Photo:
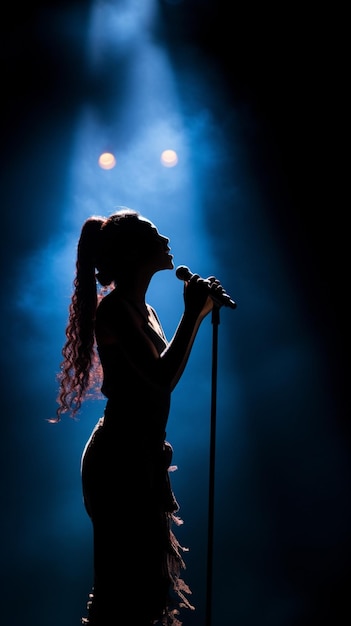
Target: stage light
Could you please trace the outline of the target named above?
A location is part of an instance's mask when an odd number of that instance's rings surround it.
[[[174,167],[178,162],[178,157],[175,151],[170,149],[163,151],[160,159],[162,164],[166,167]]]
[[[98,163],[101,168],[105,170],[109,170],[115,167],[116,163],[116,159],[114,155],[110,152],[106,152],[101,154],[98,160]]]

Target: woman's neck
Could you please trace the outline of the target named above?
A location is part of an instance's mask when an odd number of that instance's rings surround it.
[[[149,313],[145,299],[146,291],[144,288],[137,287],[134,285],[129,284],[127,285],[122,285],[118,284],[115,290],[118,298],[123,300],[147,322],[148,322],[148,315]]]
[[[119,293],[120,297],[124,298],[130,302],[133,302],[136,306],[145,307],[145,303],[146,293],[150,282],[151,276],[140,273],[136,276],[130,276],[125,280],[117,282],[117,292]]]

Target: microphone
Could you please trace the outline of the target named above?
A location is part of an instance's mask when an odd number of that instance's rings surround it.
[[[213,301],[220,305],[223,305],[235,309],[237,305],[230,297],[226,292],[219,294],[216,293],[212,295],[209,287],[209,294]],[[176,268],[176,277],[181,280],[185,281],[189,281],[194,274],[190,270],[187,266],[181,265]]]

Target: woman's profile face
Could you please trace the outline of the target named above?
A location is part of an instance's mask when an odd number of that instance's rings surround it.
[[[143,257],[144,263],[150,265],[154,271],[165,269],[173,269],[173,255],[170,255],[169,238],[160,234],[156,226],[151,221],[144,218],[139,218],[141,228],[140,233],[141,237],[140,246]]]

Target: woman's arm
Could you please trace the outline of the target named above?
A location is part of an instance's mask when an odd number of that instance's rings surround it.
[[[173,390],[179,381],[183,373],[189,358],[193,344],[199,328],[203,320],[213,308],[213,301],[208,294],[208,283],[195,275],[189,282],[184,284],[184,299],[185,305],[184,312],[172,339],[161,355],[162,371],[162,375],[169,381],[170,389]]]
[[[105,337],[103,343],[108,344],[116,351],[116,361],[123,357],[135,371],[151,384],[156,386],[173,390],[182,375],[190,354],[197,332],[202,321],[213,308],[213,301],[209,295],[209,283],[195,275],[184,285],[184,312],[172,339],[160,355],[157,351],[153,343],[144,330],[144,322],[132,309],[117,303],[112,305],[112,307],[100,305],[97,317],[97,339]],[[211,289],[222,289],[217,281]],[[108,379],[111,379],[111,371]]]

